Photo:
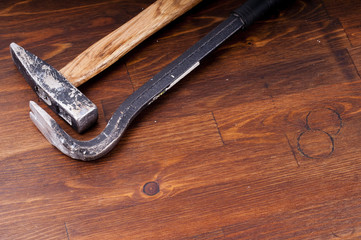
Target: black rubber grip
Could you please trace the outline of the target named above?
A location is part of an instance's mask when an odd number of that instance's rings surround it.
[[[276,5],[277,5],[283,1],[284,0],[249,0],[242,5],[242,6],[235,10],[234,9],[234,14],[236,14],[244,23],[244,28],[249,26],[250,25],[255,21],[261,17],[268,11]]]

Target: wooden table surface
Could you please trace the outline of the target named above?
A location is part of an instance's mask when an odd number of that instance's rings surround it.
[[[59,69],[93,43],[130,19],[154,1],[148,0],[118,0],[46,1],[36,0],[16,1],[4,0],[0,7],[0,239],[255,239],[361,239],[361,2],[357,0],[296,0],[252,25],[247,31],[237,33],[201,63],[199,67],[138,116],[114,150],[99,161],[86,163],[70,159],[51,146],[29,119],[29,100],[36,101],[45,108],[13,64],[9,52],[9,43],[16,42]],[[231,11],[245,1],[229,0],[206,0],[151,37],[104,72],[79,88],[99,107],[99,121],[95,127],[83,135],[78,135],[53,114],[49,112],[72,136],[81,139],[90,139],[100,133],[119,104],[136,89],[227,17]]]

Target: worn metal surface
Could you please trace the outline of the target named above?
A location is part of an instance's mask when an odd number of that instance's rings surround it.
[[[10,46],[11,54],[14,62],[28,83],[43,101],[56,113],[60,116],[78,132],[82,132],[95,123],[98,117],[98,113],[96,105],[90,101],[87,97],[71,84],[54,68],[38,57],[13,42]]]
[[[199,65],[201,60],[237,31],[243,28],[248,25],[259,17],[273,5],[277,1],[268,1],[250,0],[239,8],[228,18],[179,57],[168,65],[160,72],[147,82],[130,96],[120,105],[111,118],[103,131],[96,137],[89,141],[80,141],[75,139],[70,136],[44,111],[34,102],[30,102],[31,111],[30,116],[32,120],[47,139],[56,147],[65,154],[75,159],[87,161],[96,159],[102,157],[112,149],[119,141],[124,131],[129,125],[132,120],[147,106],[168,90]],[[242,17],[245,12],[251,16],[246,19],[247,25]],[[257,6],[257,11],[252,13],[252,7]]]

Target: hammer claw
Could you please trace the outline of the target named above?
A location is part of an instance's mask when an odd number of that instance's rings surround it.
[[[75,159],[86,161],[94,160],[103,156],[111,150],[119,141],[125,130],[136,116],[146,107],[172,87],[193,70],[200,64],[201,60],[237,31],[246,27],[258,17],[259,17],[274,5],[283,0],[248,0],[244,5],[234,11],[231,16],[224,21],[199,41],[138,89],[123,102],[116,110],[103,131],[96,137],[88,141],[80,141],[75,139],[70,136],[44,111],[34,102],[30,102],[31,111],[30,116],[33,121],[46,138],[56,147],[65,154]]]
[[[80,141],[73,138],[64,131],[52,117],[35,102],[31,101],[29,102],[30,110],[30,117],[32,121],[48,141],[66,155],[74,159],[85,161],[93,160],[99,158],[109,152],[118,142],[124,130],[123,124],[128,122],[122,120],[119,114],[115,114],[115,119],[109,121],[112,123],[108,124],[105,130],[92,140],[88,141]]]
[[[29,113],[30,117],[32,121],[43,135],[52,145],[56,147],[62,152],[65,154],[66,148],[63,148],[61,143],[59,139],[57,138],[55,132],[51,129],[54,129],[51,127],[55,124],[57,125],[56,121],[45,111],[36,103],[34,101],[30,101],[29,104],[31,110]]]

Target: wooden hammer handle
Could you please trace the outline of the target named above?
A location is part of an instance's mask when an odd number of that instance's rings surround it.
[[[84,51],[59,71],[64,75],[64,77],[76,87],[82,84],[105,69],[147,38],[170,22],[190,9],[202,0],[158,0],[126,23],[97,42]]]

